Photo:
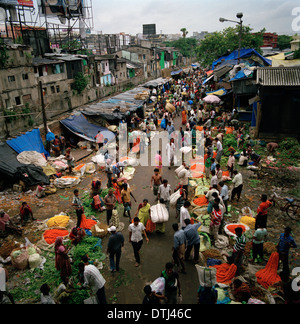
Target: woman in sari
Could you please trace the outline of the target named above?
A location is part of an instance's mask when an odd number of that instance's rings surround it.
[[[185,109],[182,111],[182,125],[186,125],[187,123],[187,113]]]
[[[63,244],[63,237],[57,237],[55,244],[55,267],[60,273],[61,278],[63,281],[68,280],[68,279],[72,273],[72,271],[69,257],[68,256],[68,252],[69,252]]]
[[[138,219],[139,217],[141,223],[146,227],[148,221],[151,216],[150,208],[151,208],[150,204],[149,204],[147,199],[145,199],[144,198],[143,203],[140,204],[137,211],[135,215],[135,217],[138,216]]]
[[[120,205],[122,203],[121,192],[121,190],[118,184],[117,179],[113,179],[113,183],[112,183],[114,191],[114,194],[116,198]]]
[[[71,232],[69,236],[70,241],[71,239],[72,244],[76,246],[77,245],[80,243],[81,243],[82,239],[85,237],[86,233],[83,229],[74,227],[71,231]]]

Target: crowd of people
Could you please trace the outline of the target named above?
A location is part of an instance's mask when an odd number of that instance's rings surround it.
[[[254,152],[244,126],[237,121],[237,110],[226,109],[221,105],[208,105],[204,100],[207,91],[212,89],[202,85],[207,73],[199,70],[185,78],[171,81],[151,92],[153,110],[143,119],[133,115],[130,120],[129,139],[137,128],[146,134],[148,145],[151,145],[151,131],[159,129],[167,132],[169,141],[166,148],[169,169],[174,169],[176,152],[183,147],[192,147],[193,155],[202,146],[197,140],[196,131],[201,129],[204,135],[203,141],[204,153],[204,169],[203,176],[209,184],[209,189],[205,194],[208,203],[207,212],[210,217],[210,235],[213,244],[218,241],[219,235],[224,232],[224,217],[229,214],[229,203],[241,202],[244,185],[243,175],[236,166],[245,166],[250,160],[257,166],[260,161],[260,156]],[[161,151],[158,151],[155,157],[155,167],[149,183],[157,204],[164,206],[164,212],[169,214],[171,208],[175,208],[176,214],[172,227],[174,231],[172,255],[172,262],[167,262],[160,276],[165,279],[164,293],[152,289],[150,285],[145,286],[143,304],[180,303],[181,297],[180,276],[187,273],[186,264],[191,258],[195,265],[199,263],[200,240],[199,229],[203,224],[192,217],[190,209],[191,205],[189,180],[191,175],[191,165],[185,159],[182,163],[182,173],[177,186],[173,189],[163,173],[163,163]],[[110,233],[107,248],[111,273],[119,272],[122,252],[125,242],[124,235],[111,225],[112,214],[119,204],[124,208],[123,216],[129,219],[128,234],[128,241],[132,246],[136,267],[140,267],[141,261],[140,253],[145,239],[149,244],[149,233],[157,232],[166,233],[166,221],[153,223],[153,212],[149,200],[145,198],[139,205],[133,218],[131,214],[132,199],[137,202],[127,181],[118,182],[126,165],[119,163],[113,163],[107,156],[106,167],[108,195],[100,200],[101,180],[92,182],[91,196],[94,200],[94,209],[106,212],[106,220]],[[250,262],[264,261],[263,246],[268,234],[268,210],[272,204],[266,195],[262,195],[257,211],[255,230],[252,241],[253,256]],[[105,292],[105,279],[87,256],[83,256],[78,270],[82,277],[83,288],[89,286],[97,297],[98,304],[107,304]],[[277,247],[283,266],[281,274],[286,283],[289,279],[289,249],[298,247],[291,235],[291,230],[288,226],[279,238]],[[62,281],[66,290],[71,273],[68,250],[63,244],[62,238],[57,238],[55,245],[55,267],[61,274]],[[246,238],[241,227],[235,228],[236,240],[227,261],[230,265],[234,264],[237,268],[236,276],[242,274],[242,265],[246,244]],[[83,203],[76,188],[72,204],[77,216],[77,223],[71,238],[74,244],[79,244],[83,236],[80,227],[84,210]],[[217,304],[218,294],[214,287],[201,287],[196,291],[199,304]],[[225,149],[223,142],[227,127],[233,128],[236,135],[237,148],[241,151],[238,164],[235,157],[236,149],[229,145]],[[41,288],[42,303],[55,303],[51,296],[49,286],[44,284]],[[21,214],[24,222],[34,215],[25,202]],[[53,149],[60,153],[59,146],[59,138],[54,138]],[[0,225],[7,222],[7,214],[0,212]],[[232,187],[228,186],[224,178],[225,170],[232,181]],[[250,304],[259,301],[243,296],[243,300]],[[70,161],[69,167],[72,168],[72,157],[69,149],[65,149]],[[141,153],[145,148],[145,141],[139,141]],[[179,131],[175,125],[175,121],[181,117]],[[172,195],[178,194],[175,205],[172,202]],[[129,141],[129,151],[133,146],[133,141]],[[224,166],[224,157],[227,162]]]

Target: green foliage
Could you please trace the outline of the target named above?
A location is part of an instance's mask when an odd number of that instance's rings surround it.
[[[253,179],[249,179],[249,186],[253,188],[256,188],[260,186],[262,182],[261,180]]]
[[[289,161],[294,165],[299,163],[300,157],[300,146],[298,140],[295,138],[285,138],[279,145],[280,159],[287,162],[288,163]]]
[[[227,28],[220,32],[217,32],[207,35],[204,40],[201,41],[200,45],[197,49],[197,51],[200,63],[204,66],[210,66],[215,60],[224,55],[238,49],[239,45],[240,33],[240,27],[239,26],[235,27],[231,27]],[[243,26],[241,48],[252,48],[261,53],[260,47],[263,45],[263,34],[266,30],[262,30],[258,33],[252,33],[252,29],[248,26]]]
[[[0,39],[0,68],[1,68],[5,67],[9,58],[9,57],[6,45],[4,44],[3,40]]]
[[[182,28],[180,31],[182,32],[183,36],[183,38],[186,38],[187,34],[189,33],[186,28]]]
[[[300,49],[298,49],[298,50],[294,52],[294,59],[300,59]]]
[[[237,148],[237,140],[235,135],[233,134],[226,134],[224,137],[223,143],[223,147],[226,148],[227,148],[228,145],[232,146],[233,148]]]
[[[55,267],[55,253],[42,253],[47,260],[44,266],[44,270],[36,269],[33,271],[26,270],[19,273],[19,282],[23,284],[17,284],[10,292],[13,296],[16,303],[40,303],[40,287],[45,283],[49,285],[51,289],[51,293],[53,294],[55,290],[61,283],[60,271],[57,271]],[[99,238],[87,236],[83,238],[82,242],[70,251],[70,255],[73,261],[72,266],[72,280],[76,289],[76,291],[72,293],[68,301],[68,304],[83,304],[83,301],[90,296],[88,290],[79,290],[78,287],[79,280],[78,275],[78,266],[81,261],[81,256],[88,255],[93,262],[97,259],[100,261],[105,259],[106,255],[102,251],[102,247],[96,244],[99,242]],[[71,245],[70,241],[65,244],[67,248]]]
[[[18,117],[16,116],[16,112],[15,112],[11,110],[4,110],[4,116],[7,116],[7,118],[5,118],[5,119],[7,123],[11,123],[13,121],[17,120]]]
[[[126,84],[125,89],[124,87],[123,92],[126,92],[132,90],[135,86],[132,82],[128,82],[130,83]]]
[[[73,84],[73,89],[77,91],[78,94],[80,94],[85,90],[89,83],[89,77],[84,75],[82,72],[80,72],[76,74],[74,83]]]
[[[278,38],[278,47],[281,51],[282,50],[291,48],[291,44],[290,43],[293,39],[293,37],[286,35],[279,35]]]
[[[197,40],[193,38],[181,38],[175,41],[167,42],[164,43],[166,47],[173,47],[177,49],[184,57],[190,57],[193,53],[194,55],[193,49],[197,50],[196,49],[197,45]]]

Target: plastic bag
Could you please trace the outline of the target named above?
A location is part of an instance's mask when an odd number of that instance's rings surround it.
[[[163,294],[165,289],[165,278],[161,277],[158,278],[150,285],[152,289],[152,291],[156,291],[154,292],[159,293]]]
[[[173,194],[170,196],[170,205],[171,207],[175,207],[179,198],[180,198],[181,194],[180,195],[180,190],[177,191]]]
[[[25,270],[28,266],[28,252],[26,248],[25,249],[17,250],[12,251],[11,256],[11,260],[12,264],[16,269],[21,270]]]
[[[216,273],[217,275],[217,270],[216,268],[212,268],[202,267],[198,265],[195,265],[198,273],[198,275],[200,286],[205,287],[213,287],[217,284]]]
[[[28,260],[30,269],[34,269],[39,267],[42,261],[42,260],[41,256],[37,253],[35,254],[29,255],[29,256]]]
[[[175,170],[176,175],[178,176],[178,175],[181,171],[185,169],[185,168],[182,164],[180,167]]]
[[[158,204],[151,207],[151,219],[153,223],[164,223],[168,221],[169,219],[169,213],[164,204]]]

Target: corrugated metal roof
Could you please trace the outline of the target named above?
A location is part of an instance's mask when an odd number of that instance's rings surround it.
[[[300,67],[277,67],[275,68],[271,67],[269,68],[258,68],[257,71],[257,83],[263,86],[300,86]]]

